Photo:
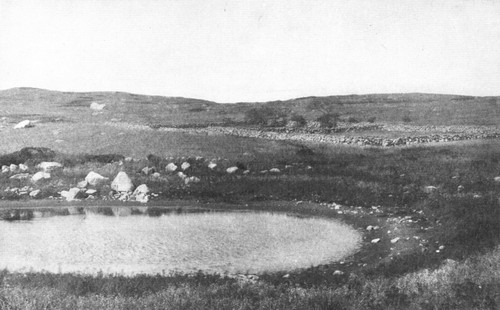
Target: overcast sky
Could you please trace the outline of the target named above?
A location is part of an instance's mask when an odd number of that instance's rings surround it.
[[[271,1],[201,0],[154,1],[144,0],[102,0],[19,1],[0,0],[0,89],[25,86],[67,91],[90,91],[107,90],[171,96],[182,96],[225,102],[288,99],[300,96],[400,92],[423,92],[480,95],[500,95],[500,1],[452,1],[378,0],[313,1],[275,0]]]

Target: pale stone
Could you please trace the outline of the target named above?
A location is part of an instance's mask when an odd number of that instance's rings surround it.
[[[62,168],[64,166],[60,163],[56,162],[41,162],[37,167],[45,171],[50,171],[58,168]]]
[[[381,239],[380,238],[376,238],[376,239],[371,240],[371,243],[379,243]]]
[[[100,104],[96,102],[92,102],[90,106],[91,109],[97,111],[103,110],[105,106],[105,104]]]
[[[29,177],[29,174],[27,173],[20,173],[22,174],[17,174],[10,177],[10,179],[25,179]]]
[[[89,174],[85,177],[85,181],[89,184],[93,186],[97,186],[97,185],[107,181],[110,179],[92,171],[88,173]]]
[[[89,183],[85,180],[78,182],[77,185],[78,188],[86,188],[88,184]]]
[[[211,162],[208,164],[208,168],[213,170],[214,169],[218,166],[216,165],[218,164]]]
[[[231,167],[230,167],[226,169],[226,172],[230,174],[232,174],[236,172],[239,168],[235,166]]]
[[[274,173],[280,173],[281,171],[277,168],[273,168],[269,170],[269,172]]]
[[[24,172],[25,171],[29,170],[28,169],[28,166],[24,164],[19,164],[19,169]]]
[[[14,164],[11,164],[9,167],[9,168],[11,172],[15,172],[18,168],[18,166]]]
[[[62,191],[60,195],[66,199],[66,201],[70,201],[77,200],[77,196],[80,192],[80,189],[75,187],[76,188],[71,188],[71,189],[67,191]]]
[[[137,201],[143,203],[147,203],[149,200],[149,195],[148,195],[150,191],[146,184],[142,184],[138,186],[133,193],[132,196]]]
[[[47,172],[44,172],[40,171],[36,173],[31,178],[33,182],[37,182],[43,179],[47,179],[51,178],[51,174]]]
[[[36,189],[38,190],[34,190],[29,193],[29,197],[30,196],[34,198],[38,196],[41,191],[40,189]]]
[[[125,172],[122,171],[117,174],[111,185],[112,189],[118,192],[131,192],[134,188],[134,186],[131,179],[130,178]]]
[[[178,166],[173,163],[168,163],[170,164],[166,165],[165,170],[168,172],[173,172],[177,170],[178,168]]]
[[[30,120],[24,120],[20,122],[13,127],[15,129],[20,129],[24,128],[33,127],[33,125]]]
[[[185,171],[187,169],[191,166],[188,162],[183,162],[181,165],[181,169]]]

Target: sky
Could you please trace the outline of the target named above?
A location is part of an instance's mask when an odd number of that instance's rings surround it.
[[[65,91],[121,91],[144,94],[187,97],[226,102],[279,100],[307,96],[407,92],[440,93],[484,96],[500,94],[500,1],[422,0],[272,0],[162,0],[0,0],[0,90],[15,87],[34,87]]]

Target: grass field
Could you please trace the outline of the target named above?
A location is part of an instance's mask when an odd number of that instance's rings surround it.
[[[0,96],[0,112],[6,116],[0,137],[2,161],[11,153],[27,146],[48,147],[56,151],[53,159],[64,163],[65,168],[53,173],[52,179],[34,185],[28,180],[12,180],[8,174],[0,174],[0,205],[3,209],[23,205],[64,205],[58,200],[45,199],[74,186],[91,170],[113,179],[118,171],[127,171],[136,186],[145,182],[157,196],[148,203],[153,206],[172,205],[173,200],[204,208],[266,210],[339,218],[365,232],[362,250],[352,257],[349,265],[335,263],[298,270],[261,275],[258,281],[240,281],[236,279],[201,274],[126,278],[118,276],[98,277],[33,273],[20,274],[4,271],[0,276],[0,309],[364,309],[497,309],[500,305],[500,252],[499,248],[500,228],[499,183],[494,180],[500,173],[500,143],[497,139],[390,148],[376,148],[266,140],[217,135],[202,135],[149,129],[145,127],[122,127],[109,125],[111,118],[118,117],[122,123],[148,125],[150,120],[164,124],[212,121],[210,114],[200,114],[199,109],[227,109],[216,104],[196,101],[193,108],[184,100],[109,93],[69,94],[49,93],[30,90],[30,98],[24,92],[14,91]],[[419,95],[385,97],[381,96],[344,97],[342,115],[354,115],[362,119],[371,115],[381,121],[399,123],[402,116],[409,114],[413,124],[494,125],[498,123],[495,98]],[[187,185],[177,175],[164,171],[165,164],[173,162],[179,165],[186,160],[192,164],[185,174],[200,177],[200,182]],[[41,189],[40,201],[12,194],[5,189],[24,186]],[[28,107],[38,121],[33,128],[14,130],[11,125],[24,118]],[[133,161],[110,163],[88,155],[115,154],[135,157]],[[109,110],[93,116],[87,105],[97,98],[107,102]],[[145,166],[156,167],[161,177],[151,177],[140,172]],[[235,165],[249,169],[249,173],[228,174],[225,169]],[[224,115],[242,119],[239,110],[230,106]],[[108,197],[108,185],[98,188],[97,199]],[[287,102],[300,111],[308,99]],[[128,109],[123,101],[136,105],[137,113],[127,114]],[[365,226],[379,224],[381,230],[368,232]],[[31,173],[35,172],[36,159],[27,162]],[[213,159],[218,165],[213,171],[206,166]],[[372,238],[382,238],[381,244],[371,244]],[[277,167],[281,172],[274,174],[268,171]],[[397,244],[389,241],[396,237],[401,237]],[[333,275],[339,268],[345,274]],[[92,202],[73,202],[76,206]],[[121,203],[107,200],[103,204]],[[343,205],[339,210],[334,203]]]

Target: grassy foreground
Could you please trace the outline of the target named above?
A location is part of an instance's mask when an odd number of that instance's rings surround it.
[[[3,207],[15,206],[30,201],[24,196],[15,196],[6,188],[31,186],[41,189],[41,198],[56,197],[60,191],[73,186],[91,170],[112,178],[118,171],[126,170],[136,185],[146,183],[157,196],[149,204],[160,205],[165,201],[177,198],[199,201],[206,206],[232,204],[232,208],[294,212],[312,215],[341,217],[361,229],[376,222],[382,226],[378,232],[365,232],[365,245],[362,254],[374,253],[365,266],[344,267],[344,275],[334,275],[333,271],[341,267],[337,264],[261,276],[258,281],[245,281],[229,278],[199,274],[194,276],[174,275],[167,277],[142,276],[131,278],[116,276],[95,276],[2,273],[0,277],[0,309],[406,309],[497,309],[500,304],[500,248],[500,210],[498,200],[500,185],[494,179],[500,172],[500,142],[490,141],[435,146],[385,149],[341,147],[273,143],[274,148],[267,153],[260,143],[246,150],[246,155],[236,152],[234,157],[217,159],[218,169],[207,169],[205,159],[152,157],[130,162],[106,163],[107,157],[56,154],[54,159],[64,163],[65,168],[53,173],[52,179],[34,185],[27,180],[12,179],[2,173],[0,193]],[[200,182],[187,185],[177,175],[167,173],[162,168],[169,162],[181,163],[188,160],[192,165],[185,174],[200,177]],[[227,174],[224,169],[237,163],[251,170],[249,174]],[[144,166],[157,167],[161,177],[146,175],[140,171]],[[97,200],[108,196],[109,186],[98,187]],[[342,203],[345,207],[339,215],[332,202]],[[371,245],[370,240],[376,237],[382,238],[381,245]],[[280,168],[280,174],[269,173],[270,168]],[[402,239],[394,244],[388,241],[397,236]],[[299,201],[320,203],[312,207]],[[353,257],[354,262],[363,262],[363,257]],[[37,162],[27,162],[31,170]],[[285,205],[272,202],[291,201]],[[54,204],[62,204],[56,198]]]

